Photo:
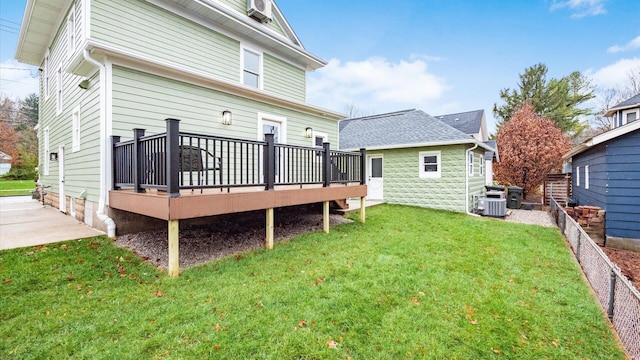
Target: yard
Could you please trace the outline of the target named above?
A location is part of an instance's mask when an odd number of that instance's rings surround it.
[[[0,252],[0,358],[212,358],[325,358],[346,359],[391,358],[500,358],[625,359],[623,354],[558,230],[404,206],[383,205],[368,210],[366,225],[355,222],[334,227],[330,234],[310,233],[277,244],[273,251],[255,250],[186,270],[175,280],[104,237]]]
[[[29,195],[31,191],[35,189],[35,182],[32,180],[7,180],[0,177],[0,196]]]

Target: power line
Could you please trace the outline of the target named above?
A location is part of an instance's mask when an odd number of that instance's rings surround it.
[[[9,33],[13,34],[17,34],[19,33],[15,31],[11,31],[0,28],[0,31]]]
[[[4,67],[0,66],[0,69],[11,70],[20,70],[31,71],[31,69],[25,68],[20,68],[8,67]]]
[[[18,25],[22,25],[20,23],[6,19],[2,18],[0,18],[0,21],[2,21]]]
[[[0,23],[0,26],[11,29],[11,30],[15,30],[19,31],[20,29],[15,27],[11,25],[8,25]]]

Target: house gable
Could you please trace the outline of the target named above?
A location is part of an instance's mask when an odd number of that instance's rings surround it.
[[[466,112],[442,115],[434,116],[448,125],[457,129],[475,138],[480,141],[488,141],[488,135],[484,110],[475,110]]]

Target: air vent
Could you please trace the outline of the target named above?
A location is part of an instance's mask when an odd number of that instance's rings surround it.
[[[271,21],[272,8],[271,10],[272,5],[271,0],[247,0],[247,14],[251,17],[261,22],[261,23],[265,23]]]

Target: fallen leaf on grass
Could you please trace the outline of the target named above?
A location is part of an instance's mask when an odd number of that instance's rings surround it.
[[[156,297],[163,297],[163,295],[162,291],[158,290],[155,294]]]
[[[215,324],[215,331],[220,331],[221,329],[221,328],[220,324]]]
[[[68,248],[66,244],[64,244],[60,246],[60,249],[67,251],[68,249]]]
[[[75,279],[73,275],[68,275],[67,278],[69,281],[73,281]]]
[[[303,327],[307,327],[308,325],[305,321],[301,320],[298,322],[298,326],[302,328]]]
[[[331,340],[327,342],[327,346],[332,349],[335,349],[336,348],[338,344],[333,340]]]
[[[93,294],[93,291],[92,290],[88,290],[87,289],[86,294],[89,295]]]
[[[412,297],[412,301],[416,306],[420,306],[420,303],[417,297]]]
[[[492,349],[493,352],[497,354],[500,354],[501,352],[501,350],[499,349]]]
[[[12,282],[12,280],[8,279],[2,279],[2,283],[5,284]]]
[[[220,350],[221,348],[221,346],[219,345],[214,345],[214,350]]]
[[[476,320],[472,320],[469,322],[473,325],[477,325],[478,323],[478,321]]]

